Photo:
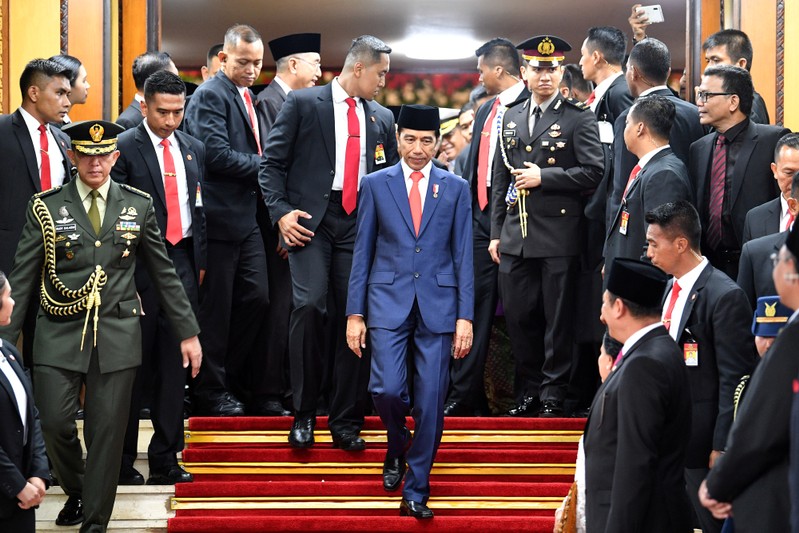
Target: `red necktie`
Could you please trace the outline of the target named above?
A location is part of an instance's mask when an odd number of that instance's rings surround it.
[[[487,202],[487,175],[489,171],[490,162],[489,158],[490,138],[492,131],[499,104],[499,98],[496,96],[489,116],[483,126],[481,133],[478,156],[477,183],[477,190],[478,204],[481,210],[485,209]]]
[[[245,89],[244,93],[244,97],[249,118],[252,131],[255,138],[259,156],[262,155],[261,147],[260,142],[256,128],[256,117],[250,94],[249,89]]]
[[[786,223],[784,230],[786,231],[790,230],[795,218],[794,214],[790,213],[789,212],[789,217]]]
[[[620,350],[616,357],[612,368],[615,369],[620,363],[624,355],[622,350]]]
[[[595,92],[596,91],[592,91],[585,103],[585,104],[590,106],[594,101],[596,97]]]
[[[51,175],[50,170],[49,145],[47,137],[46,125],[39,125],[40,137],[40,142],[41,164],[40,174],[41,186],[43,192],[52,188]]]
[[[673,285],[671,294],[669,302],[667,307],[666,312],[663,318],[663,322],[667,329],[670,329],[671,321],[672,316],[675,305],[680,293],[681,288],[676,280]]]
[[[707,232],[707,242],[711,249],[716,249],[722,238],[722,218],[725,187],[727,153],[726,140],[724,135],[719,134],[716,143],[710,174],[710,195],[708,208],[709,218]]]
[[[424,176],[422,172],[418,171],[415,171],[411,173],[410,177],[413,182],[409,194],[409,200],[412,219],[416,235],[418,236],[422,217],[422,208],[421,197],[419,189],[419,182]]]
[[[171,153],[169,149],[169,143],[168,139],[163,139],[160,143],[163,147],[164,175],[164,186],[167,211],[167,219],[166,240],[174,246],[183,238],[183,233],[180,212],[180,206],[174,161]]]
[[[641,168],[637,163],[632,170],[628,179],[628,181],[623,194],[621,198],[626,198],[628,190],[629,190],[630,186],[637,176],[641,169]]]
[[[342,193],[342,206],[347,214],[351,213],[355,210],[357,203],[358,176],[359,172],[361,155],[360,150],[360,122],[355,108],[356,102],[354,98],[348,97],[345,101],[349,107],[347,113],[348,135],[345,154],[344,177]]]

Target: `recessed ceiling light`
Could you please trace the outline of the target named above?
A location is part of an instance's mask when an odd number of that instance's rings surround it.
[[[436,31],[430,31],[430,33],[416,34],[392,45],[393,50],[412,59],[427,60],[453,60],[474,57],[474,51],[483,43],[471,37],[460,35],[447,34]]]

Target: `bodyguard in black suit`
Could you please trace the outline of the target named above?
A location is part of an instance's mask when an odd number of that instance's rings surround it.
[[[699,491],[699,501],[719,519],[734,514],[735,532],[789,531],[791,506],[788,482],[791,410],[799,365],[795,350],[799,342],[799,325],[795,312],[758,365],[747,386],[745,400],[739,408],[727,441],[726,451],[715,463]],[[781,302],[791,309],[799,307],[799,230],[795,225],[774,261],[773,278]]]
[[[290,445],[302,448],[312,446],[315,415],[322,374],[322,356],[325,350],[324,335],[326,324],[331,322],[335,328],[335,345],[329,425],[336,446],[350,450],[363,450],[366,443],[358,436],[363,424],[370,358],[354,358],[346,343],[344,314],[355,235],[357,183],[363,175],[396,163],[398,159],[393,114],[372,101],[385,82],[391,49],[377,38],[367,35],[355,39],[346,57],[342,73],[328,85],[290,92],[266,141],[266,156],[261,166],[259,181],[270,215],[288,249],[294,304],[290,320],[289,343],[291,379],[295,417],[289,439]],[[328,291],[333,293],[336,308],[328,309]]]
[[[586,499],[586,523],[588,532],[645,532],[680,533],[692,531],[690,503],[685,492],[684,463],[691,426],[691,404],[687,373],[681,352],[661,322],[661,301],[668,276],[650,264],[628,259],[617,259],[607,267],[608,287],[603,296],[602,317],[612,337],[624,343],[611,372],[597,392],[592,405],[584,434]]]
[[[704,127],[700,124],[698,111],[696,106],[677,97],[666,85],[671,69],[670,53],[666,45],[657,39],[647,38],[637,43],[630,52],[625,75],[630,92],[636,98],[643,96],[655,95],[667,98],[675,105],[675,115],[668,139],[669,144],[675,156],[688,166],[690,145],[705,135]],[[639,159],[627,149],[624,142],[624,128],[629,108],[619,115],[614,124],[613,169],[613,181],[607,201],[608,208],[607,213],[609,225],[617,212],[630,174]]]
[[[608,264],[616,257],[639,259],[646,254],[646,213],[664,203],[682,200],[691,201],[690,184],[686,167],[674,154],[668,143],[669,134],[675,114],[675,107],[669,98],[653,95],[638,98],[626,119],[626,127],[623,133],[627,148],[639,158],[637,172],[631,173],[623,193],[622,201],[608,229],[605,244],[605,260]]]
[[[521,67],[519,54],[512,42],[502,38],[495,38],[483,44],[476,52],[482,83],[488,94],[494,96],[477,109],[472,128],[473,133],[463,176],[470,184],[472,195],[473,261],[475,300],[474,341],[469,357],[453,360],[450,369],[451,383],[444,410],[446,416],[470,416],[486,408],[484,381],[484,371],[498,299],[497,266],[489,254],[491,214],[491,195],[493,160],[499,153],[498,143],[500,138],[497,129],[507,106],[520,99],[529,99],[530,93],[518,76]]]
[[[27,64],[20,78],[23,89],[23,100],[21,105],[13,114],[0,116],[0,231],[0,270],[10,271],[25,220],[25,211],[31,197],[45,188],[58,186],[70,180],[72,166],[66,152],[70,139],[52,124],[61,124],[70,107],[69,94],[70,90],[69,71],[50,60],[36,59]],[[37,305],[32,305],[26,317],[24,327],[23,354],[27,367],[32,367],[32,351]],[[39,127],[45,128],[48,159],[45,166],[49,169],[49,187],[42,162],[45,147]]]
[[[558,90],[564,53],[571,49],[567,42],[553,36],[539,36],[522,43],[526,81],[533,97],[509,108],[503,116],[499,153],[494,159],[492,194],[490,251],[494,261],[499,264],[499,289],[505,311],[512,350],[516,361],[515,390],[520,409],[509,414],[533,415],[540,398],[542,416],[561,416],[571,367],[575,299],[574,285],[581,245],[580,235],[583,212],[582,195],[594,188],[601,178],[603,159],[594,115],[582,105],[563,98]]]
[[[748,118],[752,103],[753,86],[749,72],[739,67],[721,65],[706,68],[697,96],[701,124],[714,127],[715,131],[692,144],[689,157],[689,172],[703,229],[703,251],[713,265],[736,279],[741,249],[745,217],[749,210],[774,198],[778,193],[770,168],[776,143],[789,130],[780,127],[756,124]],[[718,186],[714,188],[714,177],[718,177]]]
[[[269,297],[270,303],[258,344],[264,347],[266,354],[265,381],[262,386],[263,398],[254,408],[254,415],[290,415],[283,407],[283,398],[291,392],[288,374],[288,335],[292,296],[290,275],[287,251],[280,242],[279,232],[271,222],[265,202],[258,202],[256,216],[264,243],[269,280]],[[313,86],[321,75],[320,34],[314,33],[288,35],[272,40],[268,44],[276,65],[276,74],[274,79],[258,96],[256,109],[262,125],[261,138],[266,139],[289,92]]]
[[[41,503],[50,482],[49,468],[37,409],[34,405],[31,381],[27,372],[22,365],[20,355],[13,346],[0,340],[0,526],[4,531],[24,533],[35,532],[35,508]],[[14,305],[9,284],[4,273],[0,270],[0,325],[8,324]]]
[[[682,201],[662,205],[647,214],[648,256],[654,265],[673,277],[666,291],[663,308],[663,322],[682,351],[690,385],[692,408],[691,436],[686,455],[685,473],[688,493],[704,533],[721,531],[722,524],[700,505],[697,496],[699,485],[725,448],[727,437],[733,419],[735,390],[742,377],[751,373],[757,358],[750,326],[752,313],[745,294],[727,275],[711,266],[700,252],[701,229],[697,211],[688,201]]]
[[[791,195],[792,180],[799,170],[799,134],[789,133],[780,138],[775,148],[774,159],[771,168],[779,190],[778,197],[750,210],[746,216],[743,233],[743,243],[762,236],[788,230],[794,218],[790,211],[789,206]]]
[[[199,320],[202,325],[202,342],[208,359],[194,390],[198,413],[226,416],[244,415],[243,405],[236,396],[251,392],[256,402],[258,388],[266,381],[263,350],[256,341],[268,304],[267,266],[262,239],[256,219],[258,192],[257,179],[262,150],[258,121],[254,110],[253,97],[249,89],[260,73],[264,47],[260,36],[251,26],[237,25],[227,29],[223,51],[219,53],[223,67],[215,76],[202,84],[192,96],[186,112],[186,131],[206,145],[206,175],[202,197],[207,220],[208,266],[200,308]]]
[[[179,73],[169,54],[165,52],[148,52],[135,57],[132,67],[132,73],[136,89],[136,93],[133,100],[119,115],[116,122],[127,129],[132,129],[143,121],[143,117],[141,104],[144,100],[144,86],[145,82],[150,75],[160,70],[167,70],[175,74]]]
[[[176,74],[162,70],[151,75],[145,83],[142,107],[145,120],[133,129],[125,132],[118,137],[120,156],[111,172],[112,179],[149,193],[153,199],[157,222],[165,241],[167,252],[180,278],[195,314],[199,308],[199,287],[205,272],[206,258],[205,220],[202,204],[201,186],[204,171],[205,149],[202,143],[177,129],[183,117],[185,97],[185,84]],[[154,382],[151,415],[154,431],[148,450],[150,476],[148,484],[170,484],[191,480],[191,475],[178,466],[176,454],[183,449],[183,406],[186,371],[182,369],[179,344],[146,270],[139,267],[135,277],[137,289],[145,314],[141,316],[143,361],[138,370],[132,398],[123,454],[120,484],[139,484],[145,481],[133,466],[137,454],[138,432],[138,414],[144,385]],[[168,141],[169,158],[173,160],[174,176],[166,174],[167,149],[160,144]]]

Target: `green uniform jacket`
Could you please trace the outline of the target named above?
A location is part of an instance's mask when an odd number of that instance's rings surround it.
[[[67,288],[75,290],[83,286],[99,264],[107,275],[107,282],[100,292],[101,301],[96,341],[101,374],[139,366],[141,362],[140,302],[137,297],[134,279],[137,255],[142,258],[179,340],[199,334],[199,327],[182,285],[166,252],[154,212],[152,198],[146,193],[111,181],[103,223],[99,238],[94,232],[73,180],[64,186],[37,195],[45,204],[55,224],[56,274]],[[34,364],[50,366],[83,373],[88,371],[94,340],[94,309],[89,318],[82,350],[81,339],[87,311],[82,310],[69,317],[52,316],[41,308],[38,313],[33,351]],[[9,278],[16,302],[16,308],[9,326],[0,328],[0,337],[14,343],[18,338],[31,298],[39,298],[45,257],[42,228],[34,212],[32,198],[26,213],[26,221]],[[45,272],[45,285],[49,294],[61,302],[69,301],[56,290]]]

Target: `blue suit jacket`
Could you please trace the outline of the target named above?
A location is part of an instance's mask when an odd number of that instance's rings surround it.
[[[365,317],[369,327],[397,329],[408,316],[416,299],[424,324],[433,332],[442,334],[455,331],[456,319],[473,319],[474,299],[472,250],[471,198],[467,181],[432,165],[423,210],[419,236],[415,236],[401,163],[366,176],[362,179],[358,202],[357,232],[348,292],[347,315],[359,314]]]

